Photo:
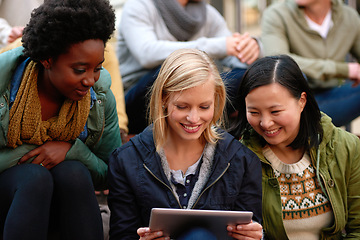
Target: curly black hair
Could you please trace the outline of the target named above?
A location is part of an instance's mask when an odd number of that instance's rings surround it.
[[[45,60],[51,58],[55,59],[60,55],[67,52],[72,45],[78,43],[91,39],[99,39],[106,43],[110,38],[115,28],[115,16],[114,11],[108,0],[45,0],[43,4],[32,12],[30,20],[24,30],[22,39],[24,50],[24,55],[35,61]]]

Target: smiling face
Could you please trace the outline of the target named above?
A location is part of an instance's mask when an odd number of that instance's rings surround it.
[[[246,104],[247,118],[250,125],[254,128],[256,132],[264,138],[270,146],[284,148],[293,142],[299,132],[301,115],[306,103],[306,94],[302,92],[300,99],[294,98],[286,88],[277,83],[270,84],[258,87],[249,92],[245,99]]]
[[[81,100],[100,77],[100,71],[102,68],[102,64],[104,60],[104,42],[101,40],[86,40],[86,41],[72,45],[66,53],[61,55],[55,60],[52,58],[46,61],[42,61],[44,68],[43,82],[42,83],[47,91],[57,95],[62,96],[77,101]]]
[[[183,91],[171,94],[167,106],[168,115],[166,119],[169,127],[168,132],[169,139],[172,141],[199,141],[202,134],[209,125],[213,118],[214,114],[215,88],[213,80],[209,79],[206,83]]]

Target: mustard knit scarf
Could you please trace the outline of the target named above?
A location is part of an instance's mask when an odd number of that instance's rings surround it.
[[[61,108],[58,116],[50,118],[46,121],[42,121],[41,106],[40,100],[38,94],[37,85],[38,73],[39,69],[36,63],[31,61],[25,69],[19,89],[12,107],[10,110],[10,116],[8,132],[7,136],[8,140],[7,146],[14,148],[25,143],[41,145],[48,141],[56,140],[61,141],[68,141],[75,140],[83,130],[90,110],[90,92],[80,101],[75,101],[68,99],[65,100]]]

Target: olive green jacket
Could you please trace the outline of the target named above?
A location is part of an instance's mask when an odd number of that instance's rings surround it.
[[[99,79],[93,87],[97,100],[92,107],[89,114],[87,122],[87,127],[88,135],[84,142],[79,139],[76,139],[67,154],[65,160],[76,160],[81,162],[89,169],[96,189],[102,189],[106,188],[107,182],[107,166],[109,155],[113,150],[121,145],[120,132],[118,122],[115,99],[110,89],[111,81],[110,75],[106,70],[102,70]],[[0,173],[10,167],[16,165],[20,158],[29,151],[37,147],[36,145],[26,144],[21,145],[14,149],[6,147],[7,139],[7,134],[9,122],[9,108],[10,84],[13,73],[17,66],[22,55],[22,46],[0,54],[0,140]]]
[[[322,141],[317,149],[311,149],[310,156],[314,167],[329,198],[334,215],[334,224],[330,227],[322,230],[320,239],[360,239],[360,141],[358,137],[352,134],[334,126],[328,116],[323,115],[321,121],[324,132],[324,136]],[[263,155],[259,135],[252,130],[250,138],[241,141],[258,155],[262,163],[263,211],[263,226],[267,239],[285,240],[288,239],[283,225],[279,183],[269,162]],[[347,235],[342,235],[342,230],[346,231]]]

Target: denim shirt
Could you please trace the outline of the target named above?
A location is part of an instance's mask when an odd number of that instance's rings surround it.
[[[30,61],[30,57],[21,62],[14,72],[14,73],[12,77],[10,89],[10,101],[9,108],[10,110],[14,102],[19,88],[22,80],[23,73],[27,65]],[[84,142],[87,136],[88,136],[87,127],[87,122],[84,127],[84,129],[80,134],[78,138]],[[90,105],[90,110],[93,106],[95,101],[97,100],[96,95],[92,87],[90,89],[91,98]]]

